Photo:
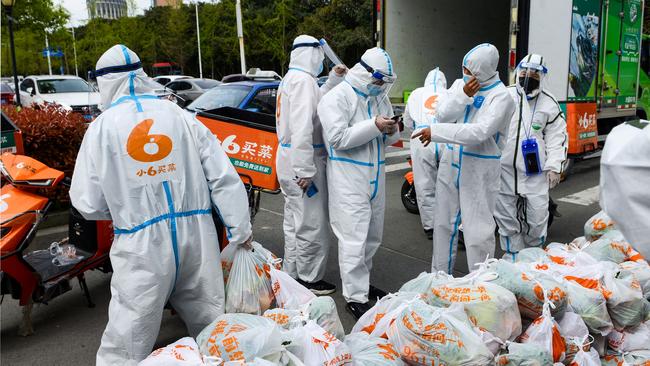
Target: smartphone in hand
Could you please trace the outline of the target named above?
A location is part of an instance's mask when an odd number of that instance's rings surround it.
[[[404,131],[403,115],[401,114],[391,117],[392,121],[393,120],[397,123],[399,127],[399,132]]]

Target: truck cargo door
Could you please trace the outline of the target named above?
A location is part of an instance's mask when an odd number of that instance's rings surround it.
[[[628,109],[636,109],[639,65],[641,44],[641,31],[643,19],[643,0],[609,0],[603,2],[603,14],[602,39],[600,53],[598,96],[600,110],[614,109],[618,111]]]

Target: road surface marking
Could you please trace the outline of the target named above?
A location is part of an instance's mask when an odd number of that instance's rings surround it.
[[[600,192],[599,186],[595,186],[576,193],[568,195],[557,200],[559,201],[583,206],[589,206],[599,202]]]
[[[395,157],[411,155],[409,150],[398,150],[400,151],[395,151],[387,152],[385,155],[386,158],[390,158]]]
[[[264,208],[260,207],[259,210],[260,211],[262,211],[270,213],[278,216],[283,217],[283,213],[278,212]]]
[[[410,169],[410,164],[407,162],[403,162],[405,163],[391,164],[387,165],[385,171],[387,172],[386,173],[403,170]]]

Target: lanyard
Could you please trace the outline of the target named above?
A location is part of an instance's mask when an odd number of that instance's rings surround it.
[[[526,139],[530,139],[530,138],[532,134],[532,128],[533,120],[535,113],[538,101],[539,101],[539,96],[535,97],[535,101],[531,115],[529,123],[527,125],[524,121],[524,131],[526,135]],[[527,99],[526,102],[526,107],[529,108],[528,101]]]

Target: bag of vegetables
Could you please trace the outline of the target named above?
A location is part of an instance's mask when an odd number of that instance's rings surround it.
[[[567,290],[569,307],[582,318],[590,332],[595,334],[606,335],[614,328],[607,308],[606,300],[602,292],[599,288],[592,289],[583,286],[576,282],[566,280],[564,283]]]
[[[628,261],[644,261],[643,256],[632,247],[625,239],[620,231],[615,230],[611,230],[600,237],[599,239],[592,242],[583,249],[585,253],[589,254],[598,261],[610,261],[619,264]]]
[[[492,282],[498,275],[483,268],[476,271],[463,278],[453,279],[446,284],[433,287],[427,301],[430,305],[444,307],[457,303],[462,304],[472,324],[490,333],[503,341],[514,340],[522,332],[521,318],[516,297],[508,290]]]
[[[515,265],[504,260],[499,260],[491,264],[489,269],[498,275],[492,282],[497,284],[510,291],[514,294],[517,299],[520,314],[524,317],[533,320],[542,315],[544,300],[544,290],[548,292],[549,300],[556,306],[552,311],[552,315],[556,316],[560,316],[565,312],[567,300],[566,288],[559,282],[549,275],[543,273],[523,270]]]
[[[536,344],[549,352],[552,356],[554,362],[562,362],[566,356],[566,345],[565,340],[560,331],[560,327],[554,319],[550,312],[552,305],[549,301],[544,304],[543,314],[532,323],[520,337],[520,342],[528,344]]]
[[[548,351],[536,344],[526,344],[511,342],[507,342],[507,343],[502,354],[496,356],[494,364],[497,366],[553,366],[553,361],[551,356]]]
[[[251,361],[256,357],[264,358],[271,357],[283,351],[281,330],[274,321],[261,316],[246,314],[230,314],[226,313],[218,317],[197,336],[197,343],[202,355],[219,357],[224,361]]]
[[[589,241],[593,241],[599,239],[603,235],[608,232],[616,228],[615,224],[611,218],[607,214],[602,211],[600,211],[589,219],[584,226],[584,232],[585,238]]]
[[[137,364],[139,366],[202,366],[207,365],[204,361],[197,344],[191,337],[186,337],[166,346],[154,351],[144,360]]]
[[[378,300],[375,305],[359,318],[352,329],[352,333],[360,332],[364,332],[380,337],[384,337],[389,325],[399,314],[406,304],[416,299],[420,298],[420,294],[413,292],[399,292],[392,293]],[[382,326],[376,329],[378,325],[383,319]],[[396,313],[395,309],[399,309]],[[388,317],[384,319],[387,315]]]
[[[415,300],[407,306],[390,326],[388,332],[388,339],[408,364],[425,366],[436,365],[487,365],[491,363],[494,356],[484,345],[478,335],[474,332],[464,311],[462,305],[456,304],[448,308],[441,308],[430,306],[420,300]]]
[[[274,263],[273,255],[258,243],[253,241],[252,245],[253,249],[249,250],[241,246],[235,246],[232,261],[225,284],[226,302],[225,311],[228,313],[244,313],[260,315],[266,310],[271,307],[274,297],[269,274],[270,267],[270,263]],[[274,264],[276,267],[280,264]],[[225,251],[230,245],[223,250]]]
[[[357,333],[352,333],[346,336],[344,341],[347,345],[350,351],[355,366],[407,366],[401,359],[399,354],[391,343],[387,339],[371,336],[364,332]]]

